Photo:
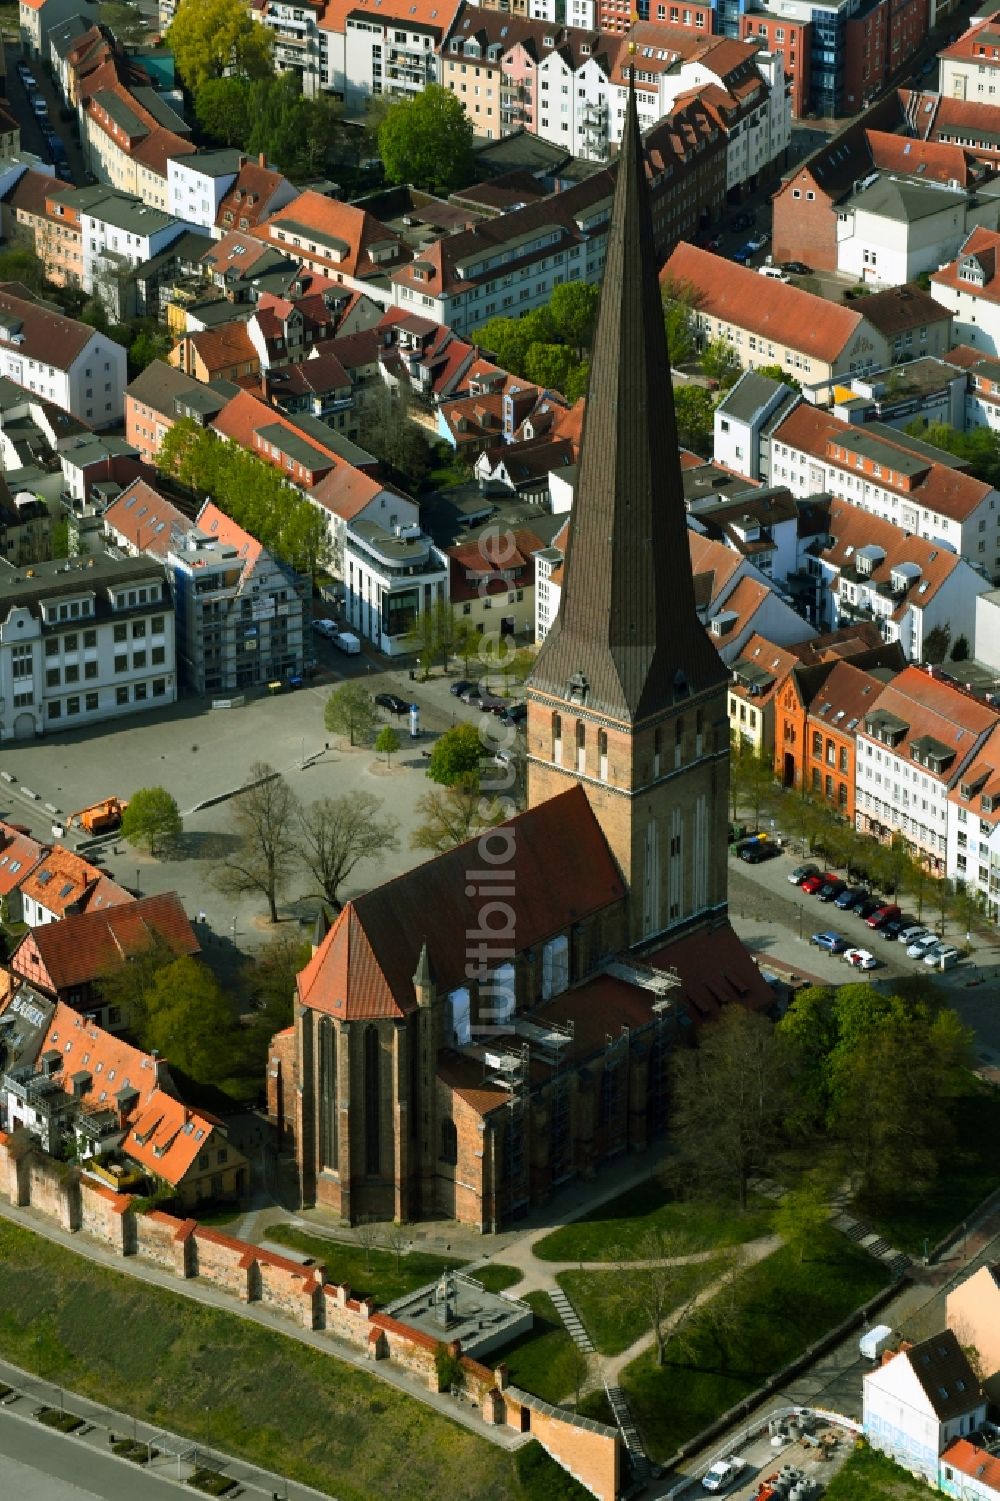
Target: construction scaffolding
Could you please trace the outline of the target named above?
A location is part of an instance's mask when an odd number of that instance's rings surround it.
[[[528,1153],[528,1112],[530,1108],[530,1046],[525,1042],[519,1047],[510,1045],[500,1050],[487,1051],[484,1058],[486,1082],[503,1087],[508,1091],[508,1107],[503,1149],[503,1174],[507,1189],[506,1217],[514,1217],[527,1210],[530,1200],[530,1183]]]

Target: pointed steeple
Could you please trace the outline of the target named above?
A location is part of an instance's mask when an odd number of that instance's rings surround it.
[[[696,614],[667,347],[658,281],[645,164],[632,81],[630,85],[592,357],[590,381],[559,613],[537,657],[528,686],[634,724],[672,706],[677,700],[725,681],[725,671]]]
[[[416,970],[412,978],[415,990],[428,989],[433,985],[433,973],[429,959],[426,940],[423,941]]]

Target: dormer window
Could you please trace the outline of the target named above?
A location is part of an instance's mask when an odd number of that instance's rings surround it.
[[[570,702],[582,706],[586,704],[589,691],[589,683],[583,671],[578,671],[571,677],[568,687],[568,697]]]

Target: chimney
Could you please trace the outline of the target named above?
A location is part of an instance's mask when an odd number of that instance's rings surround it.
[[[262,168],[266,168],[267,164],[266,153],[260,152],[258,156],[258,165]]]

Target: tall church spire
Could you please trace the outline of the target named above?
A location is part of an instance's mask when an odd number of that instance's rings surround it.
[[[539,653],[530,682],[535,689],[634,724],[724,680],[726,673],[696,614],[679,461],[670,370],[657,273],[646,173],[633,82],[629,91],[591,366],[591,375],[559,613]]]

